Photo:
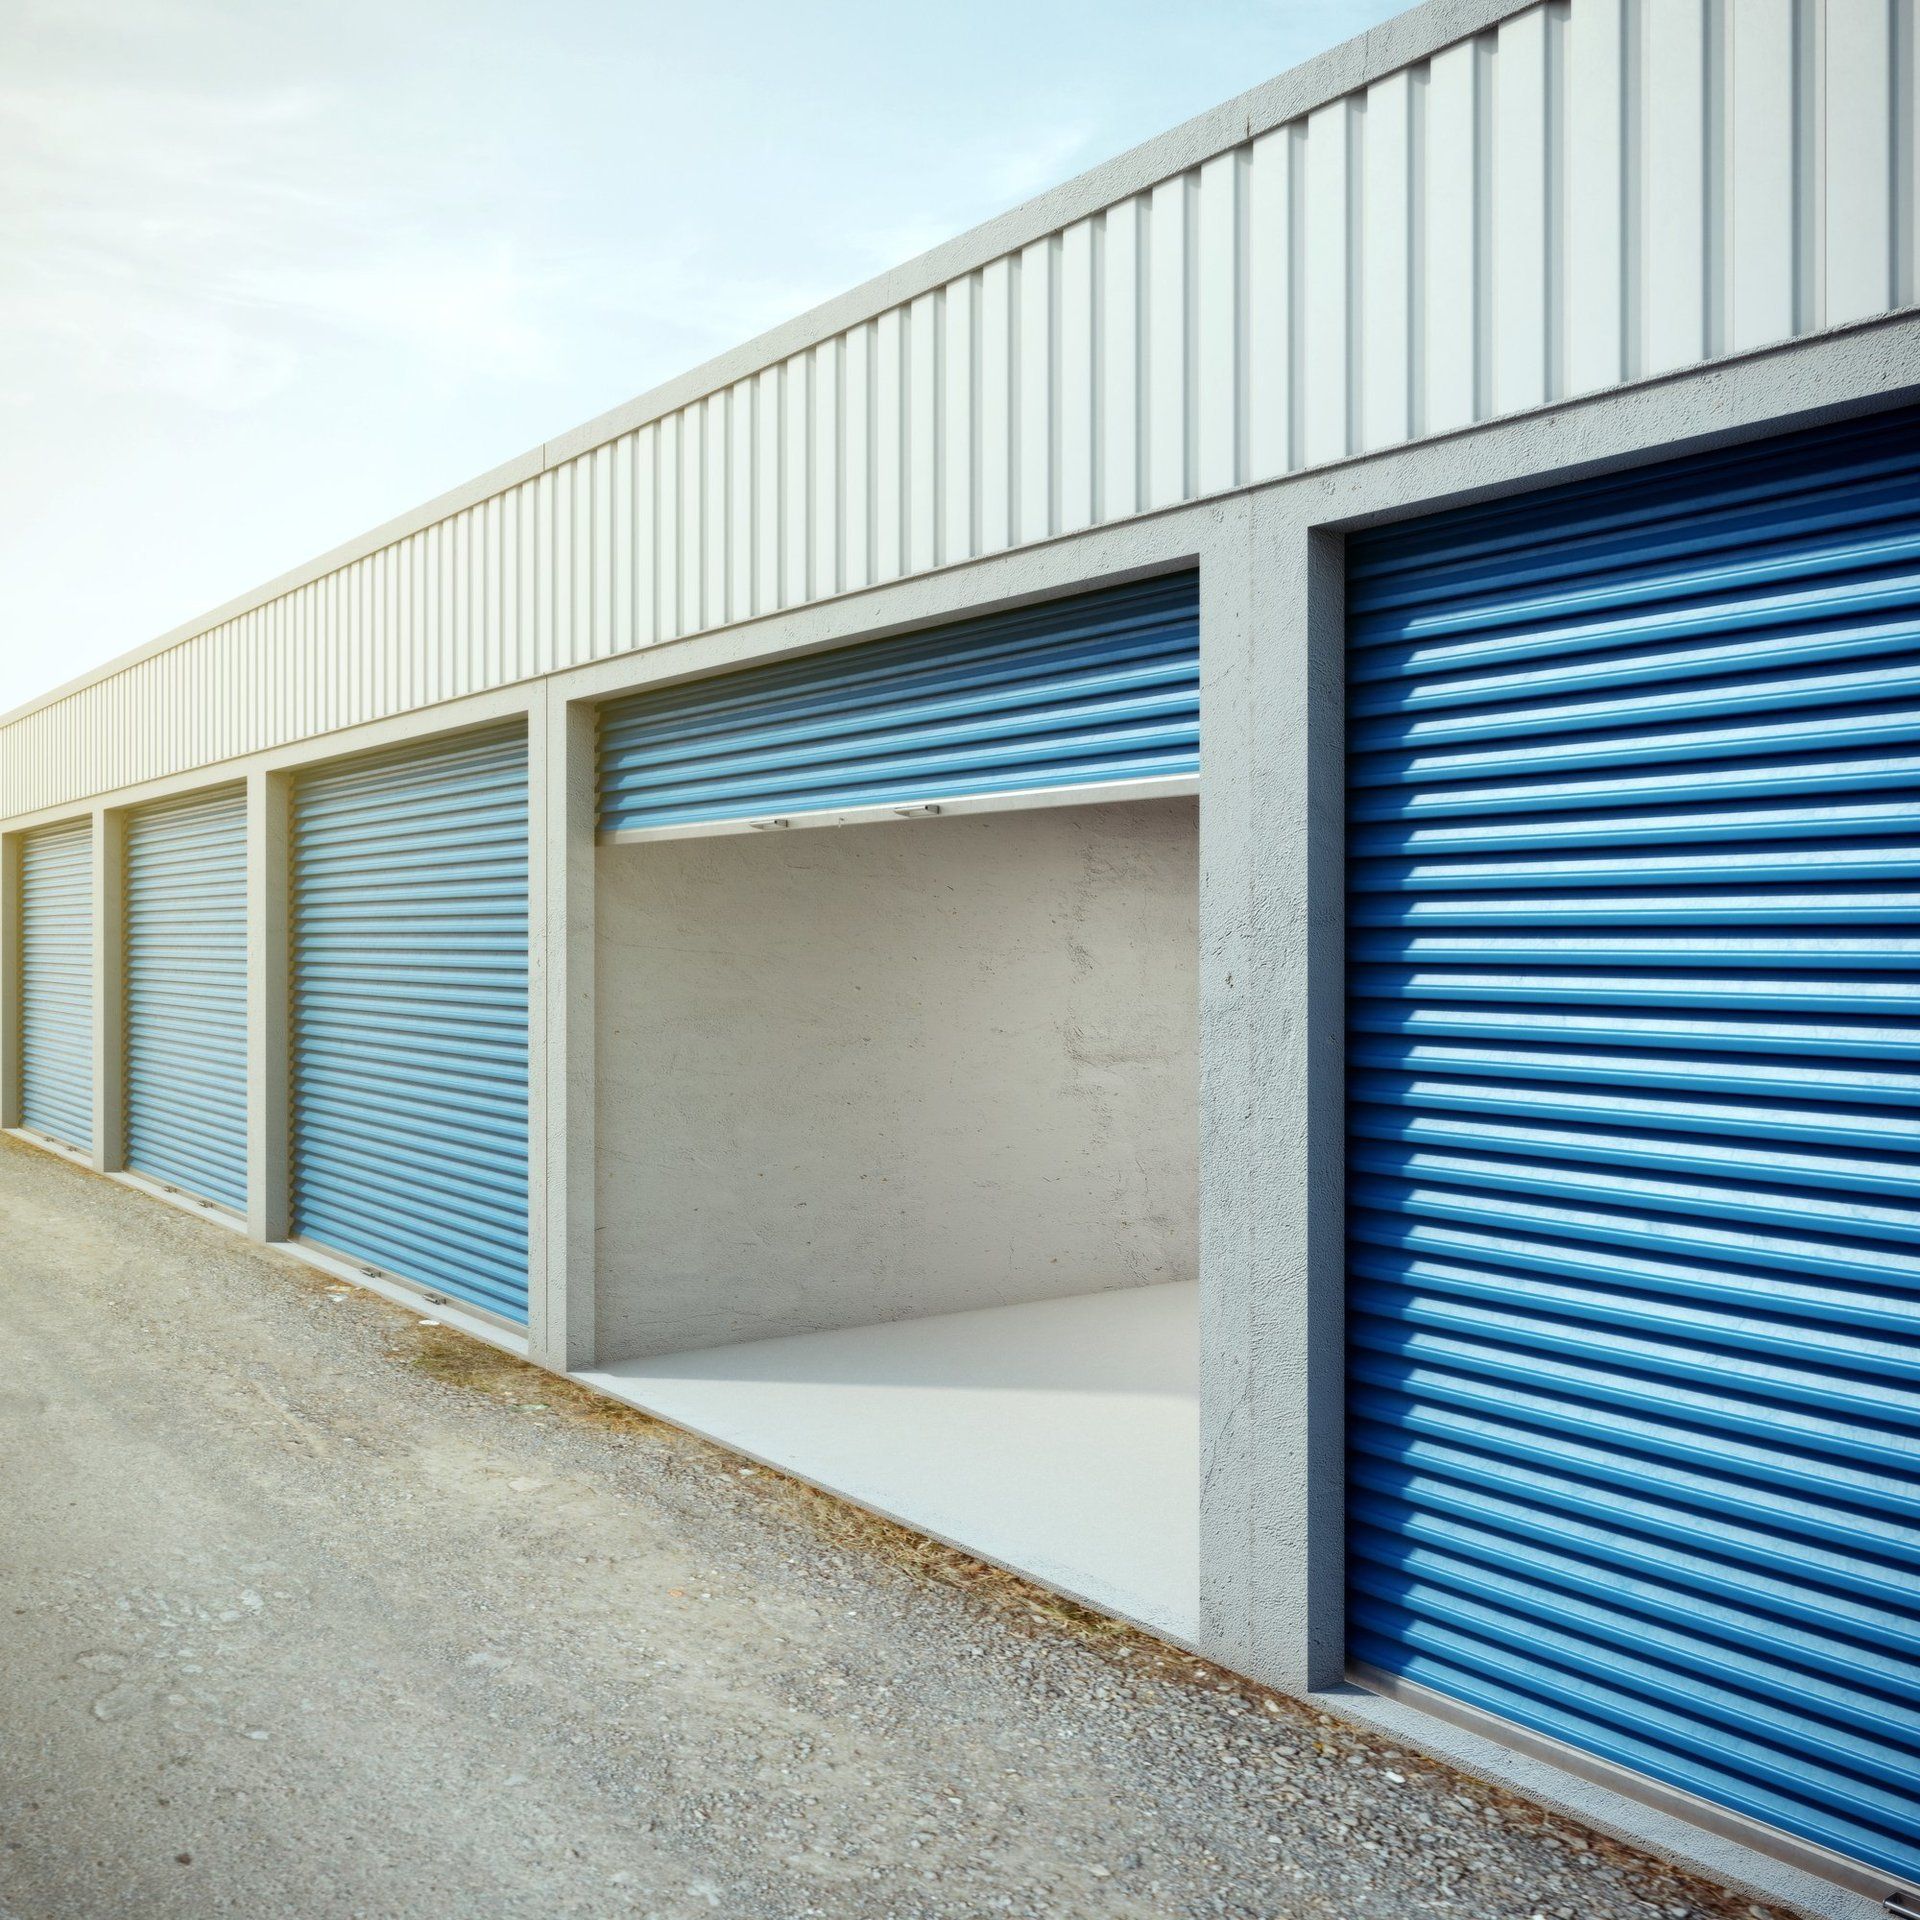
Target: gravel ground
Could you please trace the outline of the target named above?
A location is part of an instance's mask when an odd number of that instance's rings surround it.
[[[658,1916],[660,1920],[964,1920],[999,1915],[1422,1920],[1749,1920],[1765,1911],[1327,1718],[1306,1711],[701,1442],[609,1404],[55,1157],[0,1138],[0,1447],[7,1506],[0,1546],[0,1920],[184,1916]]]

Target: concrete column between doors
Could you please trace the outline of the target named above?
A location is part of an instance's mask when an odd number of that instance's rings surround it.
[[[248,1077],[247,1228],[250,1237],[263,1243],[285,1240],[290,1232],[290,823],[291,783],[286,775],[255,771],[247,779],[247,1053]]]
[[[1234,503],[1202,555],[1201,1050],[1201,1649],[1232,1668],[1294,1694],[1339,1682],[1344,1669],[1344,995],[1343,554],[1340,540],[1312,530],[1269,494]]]
[[[96,809],[92,816],[92,1020],[93,1144],[90,1162],[96,1171],[113,1172],[124,1168],[126,1131],[125,1021],[125,813],[116,809]]]
[[[530,1242],[529,1357],[560,1372],[592,1365],[596,1357],[595,1158],[595,863],[597,807],[595,708],[586,702],[569,702],[554,682],[542,682],[529,712],[530,800],[529,974],[530,1110]]]

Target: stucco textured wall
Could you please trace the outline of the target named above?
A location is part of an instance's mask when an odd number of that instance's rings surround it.
[[[601,1355],[612,1358],[1174,1279],[1196,1274],[1197,802],[1181,799],[599,849],[598,961],[599,1315]]]

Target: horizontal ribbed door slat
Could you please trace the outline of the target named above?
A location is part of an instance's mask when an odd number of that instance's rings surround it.
[[[1349,544],[1349,1657],[1410,1680],[1895,1876],[1920,1879],[1920,1030],[1920,416],[1902,413],[1358,535]]]
[[[241,1212],[247,1201],[247,869],[245,789],[236,787],[214,794],[137,810],[127,818],[125,846],[126,1161],[130,1170]]]
[[[516,1321],[526,1320],[528,1279],[528,810],[526,733],[518,724],[422,749],[415,747],[347,762],[304,776],[295,787],[293,850],[294,968],[293,1040],[295,1232],[320,1245]]]
[[[1194,775],[1199,765],[1197,588],[1193,575],[1184,575],[631,695],[603,707],[600,734],[600,820],[603,831],[634,830]]]
[[[89,1151],[93,1141],[93,860],[90,821],[29,833],[23,840],[21,867],[20,1010],[20,1112],[25,1126],[74,1147]]]

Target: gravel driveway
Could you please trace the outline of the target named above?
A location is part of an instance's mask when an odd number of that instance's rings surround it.
[[[12,1920],[225,1915],[371,1919],[642,1915],[668,1920],[972,1920],[973,1916],[1644,1920],[1760,1915],[1760,1909],[1219,1673],[672,1430],[610,1405],[53,1156],[0,1138],[0,1449],[7,1506],[0,1543],[0,1915]]]

